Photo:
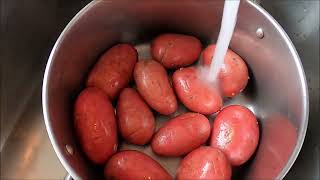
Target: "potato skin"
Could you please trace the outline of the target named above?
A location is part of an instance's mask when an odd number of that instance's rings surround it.
[[[248,82],[249,77],[248,73],[248,69],[246,64],[242,58],[234,52],[232,50],[228,49],[227,53],[224,60],[225,65],[224,66],[221,70],[218,76],[218,77],[220,81],[220,86],[224,97],[233,97],[240,93],[246,86]],[[212,44],[207,47],[203,52],[202,57],[203,61],[201,62],[206,66],[210,66],[216,45]]]
[[[130,143],[139,145],[143,145],[147,143],[151,138],[153,134],[155,126],[155,122],[154,117],[152,112],[148,106],[137,92],[137,91],[131,88],[126,88],[122,90],[119,96],[117,107],[118,126],[121,134],[124,139]]]
[[[136,49],[132,45],[126,44],[119,44],[112,47],[103,54],[93,68],[89,74],[87,81],[87,86],[91,86],[96,87],[103,90],[112,100],[116,98],[122,89],[126,87],[131,79],[132,79],[132,75],[135,64],[136,64],[138,55]]]
[[[216,88],[212,86],[207,82],[201,79],[200,80],[200,75],[198,71],[195,67],[189,67],[187,68],[182,68],[174,72],[173,77],[173,85],[176,93],[179,99],[186,107],[192,111],[207,115],[219,111],[222,106],[223,102],[221,97],[219,93]]]
[[[147,155],[142,153],[138,151],[130,150],[126,150],[128,151],[123,151],[119,152],[112,156],[106,165],[104,170],[105,180],[134,180],[140,179],[153,180],[172,180],[172,178],[164,168],[157,162]]]
[[[208,120],[204,115],[197,113],[193,113],[189,112],[178,116],[170,120],[162,127],[155,134],[151,144],[152,149],[156,154],[164,156],[180,156],[190,152],[206,142],[210,135],[210,124]]]
[[[173,90],[170,84],[167,73],[164,67],[159,63],[153,60],[142,60],[137,63],[134,70],[134,78],[136,83],[137,89],[140,94],[149,105],[152,108],[161,114],[166,115],[171,114],[177,110],[177,101]]]
[[[88,157],[91,161],[97,164],[104,164],[109,158],[112,154],[116,152],[118,143],[117,142],[117,130],[116,121],[115,117],[114,110],[110,101],[103,91],[97,88],[90,87],[83,90],[78,97],[75,103],[74,112],[74,124],[78,137],[78,138],[83,150]]]
[[[165,67],[169,69],[177,68],[185,66],[190,65],[196,61],[199,57],[201,52],[201,48],[202,46],[200,40],[195,37],[187,35],[177,34],[163,34],[155,38],[151,45],[151,49],[152,57],[159,62]]]
[[[238,166],[244,164],[251,157],[255,150],[258,144],[259,138],[259,131],[258,122],[254,114],[250,110],[245,107],[238,105],[231,105],[226,107],[218,114],[213,123],[213,127],[212,132],[211,141],[210,145],[214,147],[218,148],[224,152],[233,166]]]
[[[229,162],[226,156],[219,149],[207,146],[203,146],[196,149],[190,153],[185,157],[183,159],[180,163],[179,167],[177,171],[177,180],[186,180],[190,179],[195,180],[205,179],[212,180],[227,180],[231,179],[232,170]]]

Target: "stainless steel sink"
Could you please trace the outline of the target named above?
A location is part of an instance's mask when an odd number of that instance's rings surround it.
[[[1,30],[0,37],[1,83],[1,142],[0,146],[1,156],[1,174],[0,179],[63,179],[66,173],[55,154],[48,137],[43,120],[41,100],[41,88],[44,69],[50,52],[58,36],[68,22],[82,7],[86,5],[89,1],[73,0],[69,1],[59,0],[46,1],[40,0],[0,0]]]
[[[0,4],[1,30],[0,37],[1,87],[1,142],[0,146],[1,156],[1,174],[0,179],[63,179],[66,173],[55,154],[51,145],[44,126],[41,103],[41,88],[43,73],[49,54],[59,34],[68,22],[89,0],[73,0],[69,1],[59,0],[46,1],[40,0],[2,0]],[[278,1],[262,0],[261,5],[274,16],[277,21],[283,26],[295,45],[301,58],[308,81],[310,101],[310,113],[309,124],[305,141],[301,153],[286,179],[320,179],[319,171],[320,167],[320,133],[317,127],[320,127],[319,96],[319,1],[298,1],[284,0]]]

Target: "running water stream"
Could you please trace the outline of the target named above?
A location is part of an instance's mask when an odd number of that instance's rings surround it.
[[[216,48],[213,56],[212,59],[209,71],[209,75],[207,79],[211,82],[216,82],[218,74],[224,63],[224,58],[227,52],[234,30],[237,19],[237,15],[240,2],[240,0],[225,0],[221,26],[218,38],[216,45]]]

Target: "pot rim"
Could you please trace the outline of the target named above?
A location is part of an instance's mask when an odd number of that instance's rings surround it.
[[[276,179],[283,179],[285,176],[289,171],[293,165],[297,158],[304,142],[308,125],[309,111],[309,101],[308,88],[307,84],[306,77],[300,58],[297,51],[296,50],[294,45],[287,34],[278,22],[262,7],[248,0],[247,1],[247,2],[268,19],[281,35],[284,38],[285,42],[289,48],[290,52],[293,56],[293,58],[295,62],[298,66],[297,65],[298,72],[300,79],[299,78],[300,83],[302,86],[303,104],[302,106],[304,110],[303,113],[302,118],[303,116],[303,121],[301,124],[299,135],[297,139],[297,142],[293,151],[291,155],[286,164],[279,174]]]

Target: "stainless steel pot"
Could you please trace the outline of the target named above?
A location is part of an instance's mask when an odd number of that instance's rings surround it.
[[[101,177],[101,167],[96,167],[87,161],[76,140],[73,128],[72,112],[74,99],[84,86],[84,81],[88,72],[102,52],[118,42],[130,42],[135,44],[140,56],[148,57],[148,43],[156,35],[162,32],[174,32],[190,34],[197,36],[205,43],[215,42],[219,29],[224,0],[206,1],[189,0],[184,2],[178,1],[151,1],[145,0],[133,1],[111,1],[97,0],[91,2],[76,15],[61,34],[52,51],[47,64],[43,84],[43,111],[47,130],[54,149],[61,162],[74,179],[80,179],[97,178]],[[282,28],[268,13],[259,6],[249,1],[242,0],[235,32],[231,42],[231,48],[246,60],[251,72],[249,85],[244,92],[235,98],[228,100],[225,104],[243,104],[252,110],[258,118],[261,126],[261,139],[257,152],[250,162],[241,168],[234,170],[233,178],[273,178],[282,179],[289,170],[299,153],[305,136],[308,120],[309,103],[305,75],[298,55],[292,43]],[[155,156],[149,147],[139,147],[121,143],[121,149],[137,149],[150,155],[157,159],[173,176],[180,158],[171,159]],[[157,116],[158,127],[166,119],[161,116]],[[181,106],[178,112],[185,111]]]

